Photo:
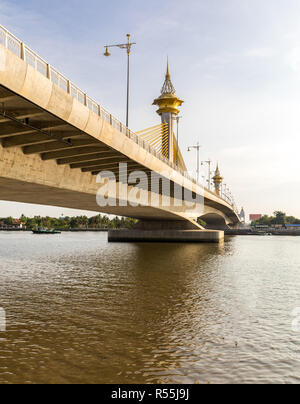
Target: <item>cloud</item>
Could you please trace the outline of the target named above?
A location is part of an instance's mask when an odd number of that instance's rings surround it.
[[[14,34],[19,35],[23,32],[22,27],[27,26],[40,26],[41,16],[37,13],[26,7],[23,7],[19,5],[17,6],[14,4],[1,0],[0,5],[1,24],[5,26],[7,29],[12,30]]]
[[[235,147],[225,148],[221,151],[220,155],[221,155],[227,158],[233,158],[238,157],[238,158],[242,155],[246,155],[251,153],[256,150],[254,149],[256,148],[249,146],[238,146],[240,147]]]
[[[300,46],[297,46],[289,51],[286,57],[286,64],[296,73],[300,73]]]
[[[244,56],[248,58],[257,58],[264,59],[273,57],[276,53],[274,49],[270,48],[251,48],[253,49],[249,49],[244,52]]]

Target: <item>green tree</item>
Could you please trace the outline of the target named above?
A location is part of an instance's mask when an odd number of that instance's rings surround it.
[[[20,221],[26,225],[27,223],[27,218],[23,213],[20,218]]]
[[[207,223],[200,218],[198,218],[197,221],[198,224],[205,228],[207,225]]]
[[[274,213],[275,219],[275,223],[273,224],[279,224],[283,225],[286,224],[286,214],[283,212],[279,211],[275,211]]]
[[[15,220],[11,217],[7,217],[9,218],[4,219],[4,223],[9,226],[13,225],[14,221]]]

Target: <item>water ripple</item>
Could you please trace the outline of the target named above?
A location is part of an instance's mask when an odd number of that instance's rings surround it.
[[[291,311],[300,305],[300,273],[299,238],[279,237],[232,237],[224,245],[124,244],[107,244],[106,234],[80,233],[41,238],[25,233],[0,233],[0,306],[7,310],[7,333],[0,333],[0,383],[300,383],[300,334],[292,331]]]

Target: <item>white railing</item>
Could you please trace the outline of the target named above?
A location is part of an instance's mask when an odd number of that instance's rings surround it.
[[[143,148],[178,172],[186,178],[202,187],[204,186],[197,183],[196,179],[191,176],[186,172],[177,167],[175,163],[171,162],[168,158],[159,153],[147,142],[143,141],[133,132],[111,114],[64,76],[33,51],[26,45],[7,30],[0,25],[0,43],[35,69],[45,77],[46,77],[59,87],[70,95],[79,102],[87,107],[92,111],[114,127],[116,129],[128,137],[141,147]],[[221,198],[226,202],[232,204],[227,199]],[[211,190],[210,192],[215,195]],[[208,191],[208,189],[204,187]]]
[[[17,38],[4,28],[2,27],[0,27],[0,43],[3,45],[8,49],[18,56],[21,57],[21,43]]]

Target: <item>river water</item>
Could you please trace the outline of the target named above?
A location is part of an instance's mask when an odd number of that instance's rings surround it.
[[[230,238],[223,245],[207,244],[108,244],[106,233],[68,233],[60,235],[35,236],[30,233],[10,233],[0,232],[0,306],[6,310],[7,332],[0,332],[0,383],[285,383],[300,383],[300,333],[292,327],[292,311],[300,305],[300,237],[265,237],[245,236]]]

